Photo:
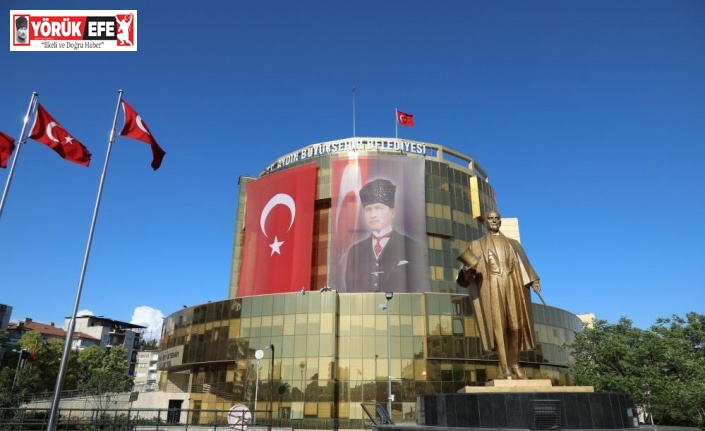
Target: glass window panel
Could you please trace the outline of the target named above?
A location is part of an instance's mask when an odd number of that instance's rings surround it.
[[[350,335],[357,336],[362,336],[362,321],[364,320],[362,314],[352,314],[350,317]]]
[[[261,316],[262,314],[262,310],[263,296],[253,296],[255,297],[250,297],[251,301],[251,316]]]
[[[284,357],[281,361],[281,379],[293,381],[295,377],[294,368],[294,362],[293,358],[288,357]]]
[[[362,362],[362,380],[367,381],[371,381],[375,379],[376,374],[375,359],[373,358],[371,359],[364,359]]]
[[[364,313],[363,300],[363,295],[356,295],[354,294],[349,296],[350,302],[350,315],[355,316],[360,316]]]
[[[294,356],[305,357],[306,355],[307,344],[306,341],[306,335],[294,335]]]
[[[282,337],[283,343],[281,352],[278,354],[282,357],[290,357],[294,356],[295,349],[294,348],[295,338],[290,336]],[[275,348],[275,355],[276,353],[276,346]]]
[[[335,364],[330,358],[320,358],[319,363],[318,370],[319,376],[319,380],[324,381],[333,379],[332,370]]]
[[[445,315],[441,316],[440,317],[441,336],[442,335],[452,335],[452,327],[451,323],[452,319],[451,316]]]
[[[272,323],[272,328],[271,335],[275,336],[279,336],[283,335],[283,331],[284,327],[283,323],[285,318],[281,315],[275,315],[271,317]]]
[[[319,355],[322,357],[333,357],[335,354],[335,336],[321,336],[320,338]]]
[[[286,314],[285,301],[285,295],[272,295],[272,305],[273,315],[282,315]]]
[[[438,297],[439,303],[440,313],[438,314],[447,315],[451,315],[453,311],[453,308],[451,300],[451,296],[443,294],[444,295],[435,295]]]
[[[334,314],[330,313],[324,314],[320,315],[320,324],[319,329],[321,334],[334,334]]]
[[[339,338],[338,347],[338,354],[340,358],[347,358],[351,355],[349,347],[349,338],[347,337],[341,337]]]
[[[376,337],[371,336],[367,337],[361,337],[362,343],[361,342],[362,352],[362,358],[374,358],[377,353],[376,349],[375,342]]]
[[[431,335],[440,335],[441,331],[440,316],[434,315],[429,315],[428,317],[427,315],[428,321],[428,333]]]
[[[380,316],[371,316],[361,316],[362,335],[366,337],[370,337],[374,336],[376,332],[376,328],[378,324],[377,319]]]
[[[374,337],[375,345],[375,357],[380,358],[386,358],[387,356],[387,341],[386,337]]]
[[[440,314],[440,308],[438,300],[438,295],[432,294],[427,294],[425,295],[427,314],[431,315],[432,314]]]
[[[361,358],[363,354],[362,350],[363,342],[363,337],[359,336],[350,336],[350,346],[354,346],[350,350],[350,357]]]
[[[346,315],[350,315],[351,313],[350,311],[351,295],[347,294],[339,294],[339,307],[341,316]]]
[[[321,315],[317,312],[315,313],[308,314],[307,334],[320,334],[320,323]]]
[[[341,338],[344,337],[349,336],[351,332],[350,330],[351,322],[351,317],[348,315],[341,315],[339,318],[339,327],[338,331]]]
[[[411,309],[409,314],[413,316],[418,316],[422,315],[424,296],[423,294],[413,294],[408,296],[411,298]]]
[[[284,316],[283,328],[283,332],[285,336],[290,335],[294,335],[296,331],[295,323],[296,321],[296,314],[288,314]]]
[[[399,316],[399,335],[404,336],[413,336],[413,323],[412,316],[408,315]]]
[[[400,337],[400,345],[401,349],[399,357],[404,358],[412,358],[414,354],[414,348],[413,337]]]
[[[423,336],[426,335],[424,316],[417,315],[416,316],[412,316],[413,326],[413,335],[419,336]]]
[[[369,333],[366,329],[364,336],[370,336],[374,335],[379,337],[386,336],[387,332],[387,324],[386,313],[383,315],[378,315],[371,318],[366,319],[366,322],[370,325],[374,325],[370,328]],[[391,317],[390,320],[391,323]]]
[[[234,319],[230,321],[228,338],[233,339],[239,338],[240,334],[240,320],[238,319]]]
[[[316,334],[306,336],[307,343],[306,350],[306,357],[318,357],[319,355],[320,335]]]
[[[301,335],[307,333],[307,327],[308,315],[306,314],[299,313],[295,314],[295,334]]]

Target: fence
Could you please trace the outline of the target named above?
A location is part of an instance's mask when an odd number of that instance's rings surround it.
[[[244,431],[245,427],[230,427],[227,420],[229,410],[181,409],[70,409],[65,408],[58,411],[56,431],[185,431],[190,429],[194,431],[222,431],[227,430]],[[271,425],[274,431],[293,430],[372,430],[372,421],[359,419],[321,419],[307,418],[301,419],[273,418]],[[47,429],[50,410],[45,408],[1,408],[0,413],[0,431],[42,431]],[[269,425],[266,412],[258,411],[251,423],[246,426],[248,430],[267,430]]]

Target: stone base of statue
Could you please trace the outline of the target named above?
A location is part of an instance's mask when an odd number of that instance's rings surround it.
[[[482,386],[468,386],[453,394],[422,395],[417,398],[417,420],[415,424],[377,425],[377,429],[391,431],[446,429],[452,430],[503,429],[552,430],[570,429],[577,430],[638,428],[633,400],[630,394],[594,392],[593,387],[569,386],[552,386],[551,380],[493,380]]]
[[[550,379],[538,379],[524,380],[518,379],[516,380],[493,380],[485,383],[485,386],[467,386],[457,392],[460,393],[471,393],[475,394],[482,393],[506,393],[529,392],[534,392],[538,393],[543,392],[582,393],[594,393],[594,388],[591,386],[553,386]]]

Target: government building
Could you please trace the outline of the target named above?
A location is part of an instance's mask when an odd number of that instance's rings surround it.
[[[403,139],[356,137],[310,145],[277,158],[256,177],[240,177],[231,274],[227,299],[180,309],[165,318],[160,349],[161,390],[187,392],[189,409],[227,409],[240,403],[257,412],[258,419],[271,409],[275,418],[365,419],[361,403],[387,404],[391,385],[393,419],[414,420],[417,395],[455,392],[467,386],[477,386],[501,376],[496,355],[482,351],[468,292],[454,282],[459,266],[457,258],[469,242],[485,235],[480,215],[491,209],[501,208],[486,173],[474,158],[441,145]],[[532,303],[537,349],[521,353],[520,366],[528,378],[550,378],[554,385],[571,385],[567,372],[568,354],[563,348],[583,326],[578,317],[563,309]],[[518,224],[506,218],[503,233],[518,240]],[[391,222],[380,239],[371,238],[371,230]],[[524,244],[531,258],[531,244]]]

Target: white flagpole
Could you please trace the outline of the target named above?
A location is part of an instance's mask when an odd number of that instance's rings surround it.
[[[12,180],[16,164],[19,157],[20,151],[23,145],[26,141],[26,137],[24,136],[29,119],[34,112],[38,96],[38,92],[33,92],[30,101],[20,134],[13,159],[2,196],[0,199],[0,218],[2,213]]]
[[[98,213],[110,155],[113,142],[115,141],[115,131],[123,90],[118,90],[118,100],[103,168],[100,180],[86,247],[74,303],[70,324],[67,332],[60,364],[60,368],[56,383],[49,419],[47,427],[47,431],[55,431],[58,408],[60,401],[60,396],[64,381],[72,339],[75,329],[75,323],[76,319],[89,256]]]
[[[398,116],[399,118],[398,111],[398,110],[399,109],[395,108],[395,138],[399,139],[398,138]]]
[[[353,128],[353,137],[356,137],[356,115],[355,96],[356,92],[355,94],[356,89],[354,85],[352,88],[352,98]]]

